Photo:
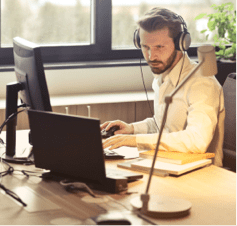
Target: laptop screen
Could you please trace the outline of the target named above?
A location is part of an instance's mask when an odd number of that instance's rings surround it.
[[[100,128],[100,121],[97,119],[88,118],[49,112],[30,110],[28,112],[33,146],[33,150],[35,161],[35,166],[40,168],[52,170],[50,172],[62,174],[90,181],[102,183],[105,179],[105,167],[101,137]]]

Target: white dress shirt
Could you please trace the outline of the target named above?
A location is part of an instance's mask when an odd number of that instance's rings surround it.
[[[210,152],[215,153],[215,157],[213,163],[218,166],[222,166],[223,151],[222,151],[224,132],[224,122],[225,114],[223,90],[221,86],[214,76],[204,77],[199,70],[179,89],[179,91],[172,97],[172,102],[169,106],[166,123],[162,135],[159,149],[162,150],[183,152],[196,153],[201,153]],[[134,134],[136,134],[136,140],[138,148],[148,150],[155,149],[162,118],[165,106],[164,97],[169,94],[174,90],[178,83],[182,81],[195,66],[197,64],[191,61],[187,54],[185,54],[173,69],[170,71],[160,75],[154,75],[152,87],[155,93],[154,104],[154,116],[158,126],[158,130],[153,118],[148,118],[143,121],[134,123]],[[182,73],[180,73],[182,67]]]

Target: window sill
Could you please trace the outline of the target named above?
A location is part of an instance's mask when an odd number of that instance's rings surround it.
[[[74,95],[54,96],[50,96],[50,100],[51,104],[52,107],[57,106],[64,106],[79,105],[100,104],[117,103],[134,102],[145,101],[147,100],[146,95],[144,91],[133,91],[131,92],[124,92],[108,93],[104,93],[82,94]],[[148,99],[150,100],[154,100],[154,92],[149,90],[148,93]],[[0,109],[5,109],[5,103],[6,105],[5,99],[0,99]]]
[[[75,62],[69,63],[71,62],[63,63],[45,63],[44,65],[44,69],[47,70],[57,70],[68,69],[87,68],[94,68],[113,67],[123,67],[140,66],[140,59],[127,59],[125,60],[119,60],[95,61]],[[14,65],[8,65],[4,66],[0,66],[0,72],[5,72],[14,71]],[[142,66],[146,66],[147,64],[145,60],[143,59],[142,58],[141,63]],[[191,59],[196,61],[198,60],[197,57],[190,57]]]
[[[45,63],[44,65],[44,69],[47,70],[55,70],[68,69],[87,68],[92,68],[111,67],[131,66],[140,66],[140,59],[127,59],[125,60],[119,60],[99,61],[91,61],[79,62],[75,62],[69,63],[71,62],[63,63]],[[14,71],[14,65],[5,65],[7,66],[2,65],[1,67],[0,65],[0,72]],[[141,61],[142,66],[147,65],[146,61],[143,58]]]

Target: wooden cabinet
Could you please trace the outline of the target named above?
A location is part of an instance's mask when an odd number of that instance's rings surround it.
[[[52,109],[53,112],[61,113],[65,114],[67,113],[71,115],[77,115],[76,110],[77,112],[77,106],[75,105],[71,105],[69,106],[53,106]]]
[[[120,120],[124,121],[128,123],[139,121],[143,120],[148,117],[152,117],[152,115],[148,105],[147,101],[137,101],[135,102],[109,103],[82,105],[58,106],[53,106],[52,108],[53,112],[62,113],[67,113],[71,115],[88,116],[88,105],[90,108],[90,117],[100,119],[100,123],[104,123],[105,121]],[[21,113],[17,115],[17,130],[29,129],[29,124],[27,112],[26,111]],[[5,118],[5,109],[0,109],[0,115],[1,125]],[[149,101],[150,105],[153,112],[153,101]]]
[[[148,101],[150,102],[144,101],[138,101],[140,102],[136,102],[136,110],[135,117],[134,121],[139,122],[137,121],[141,121],[149,117],[153,117],[154,112],[153,101]]]
[[[128,102],[124,103],[112,103],[100,104],[82,105],[78,105],[77,108],[77,115],[82,116],[88,116],[88,105],[90,108],[90,115],[91,117],[100,119],[100,123],[104,123],[105,121],[118,120],[118,119],[124,121],[128,123],[133,122],[135,119],[135,106],[136,106],[134,102]]]

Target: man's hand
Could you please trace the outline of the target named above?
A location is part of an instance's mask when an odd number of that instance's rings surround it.
[[[133,134],[134,132],[134,128],[132,124],[128,124],[122,121],[118,120],[114,121],[109,121],[104,123],[100,126],[101,130],[105,129],[107,131],[113,126],[119,126],[120,128],[119,130],[115,131],[114,135],[119,134]]]
[[[117,135],[113,136],[107,139],[103,142],[103,148],[111,147],[109,148],[110,150],[123,146],[136,147],[136,135]]]

